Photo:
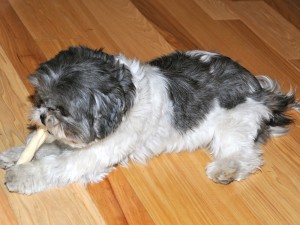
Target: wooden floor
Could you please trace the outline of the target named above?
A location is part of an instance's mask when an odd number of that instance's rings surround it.
[[[95,48],[105,47],[106,51],[112,53],[122,52],[129,56],[147,60],[174,50],[201,49],[218,51],[235,59],[255,74],[267,74],[276,79],[287,89],[291,86],[300,88],[300,0],[231,1],[211,0],[88,0],[0,0],[0,151],[23,143],[28,132],[26,126],[29,103],[26,97],[33,91],[26,78],[39,63],[52,57],[59,51],[70,45],[80,44]],[[0,224],[6,225],[17,224],[57,225],[116,224],[142,225],[155,224],[165,225],[240,224],[300,224],[300,117],[296,113],[290,112],[296,119],[289,135],[271,140],[264,146],[265,166],[258,172],[245,181],[232,183],[226,186],[213,183],[205,176],[205,166],[212,160],[205,151],[198,151],[192,154],[163,155],[150,161],[148,165],[133,165],[128,168],[119,168],[109,175],[103,182],[85,187],[75,184],[61,189],[25,196],[8,192],[3,183],[4,171],[0,171]]]

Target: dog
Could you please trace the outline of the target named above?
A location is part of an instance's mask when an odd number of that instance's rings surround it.
[[[30,122],[32,126],[46,128],[50,137],[39,149],[31,162],[15,165],[25,146],[15,147],[0,154],[0,167],[6,169],[5,183],[9,191],[29,194],[63,186],[75,182],[86,184],[90,182],[99,182],[116,166],[131,161],[144,163],[151,158],[163,153],[173,153],[183,151],[193,151],[200,148],[207,148],[215,160],[206,166],[207,176],[215,182],[223,184],[243,180],[263,166],[262,152],[259,147],[270,137],[287,134],[288,126],[294,120],[287,115],[288,109],[300,110],[300,103],[296,100],[294,91],[283,92],[277,82],[266,76],[255,76],[235,61],[218,53],[197,50],[189,51],[178,51],[144,63],[136,59],[129,59],[123,55],[109,55],[102,50],[94,50],[81,46],[76,46],[60,52],[52,59],[41,64],[29,78],[36,91],[33,97],[33,104]],[[28,138],[27,142],[31,139],[33,132]]]

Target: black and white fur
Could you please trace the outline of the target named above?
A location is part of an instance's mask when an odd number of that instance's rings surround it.
[[[21,165],[15,165],[24,146],[13,148],[0,155],[0,167],[7,169],[5,180],[6,185],[10,191],[29,194],[75,182],[87,183],[101,181],[117,164],[125,164],[129,160],[145,162],[154,156],[164,153],[171,153],[183,151],[193,151],[199,148],[208,148],[215,160],[208,164],[206,171],[208,177],[216,182],[227,184],[234,180],[240,181],[261,167],[263,162],[260,144],[266,141],[269,136],[285,134],[292,119],[286,115],[286,111],[292,108],[299,110],[299,103],[295,100],[293,92],[283,93],[276,82],[265,76],[255,77],[243,67],[229,58],[216,53],[201,51],[176,52],[153,60],[147,63],[129,59],[122,55],[109,55],[100,50],[93,50],[83,47],[73,47],[60,53],[52,59],[40,65],[36,72],[29,77],[36,90],[31,119],[31,123],[38,127],[46,127],[51,135],[46,144],[41,147],[32,161]]]

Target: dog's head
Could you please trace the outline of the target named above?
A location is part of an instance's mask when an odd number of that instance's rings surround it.
[[[120,124],[123,117],[132,105],[135,94],[135,87],[132,81],[132,75],[128,69],[116,61],[114,56],[106,54],[101,50],[93,50],[83,47],[72,47],[65,51],[62,51],[52,59],[40,65],[36,72],[28,78],[36,89],[33,99],[33,110],[31,118],[32,124],[41,127],[46,127],[48,131],[57,139],[74,147],[82,147],[97,139],[101,139],[112,133]]]

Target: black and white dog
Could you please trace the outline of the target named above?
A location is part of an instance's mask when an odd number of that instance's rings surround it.
[[[299,111],[299,102],[295,100],[294,92],[283,93],[276,82],[265,76],[255,77],[247,70],[229,58],[216,53],[201,51],[176,52],[153,60],[147,63],[129,59],[122,55],[109,55],[100,50],[93,50],[83,47],[73,47],[61,52],[52,59],[42,64],[29,79],[36,89],[32,114],[31,123],[38,127],[46,127],[51,137],[38,151],[34,159],[29,163],[14,165],[25,146],[13,148],[0,155],[0,167],[7,169],[5,180],[6,185],[9,191],[30,194],[74,182],[88,183],[101,181],[117,164],[124,164],[129,160],[145,162],[152,157],[164,153],[172,153],[184,150],[193,151],[199,148],[208,148],[216,160],[208,164],[206,171],[208,177],[216,182],[227,184],[235,180],[240,181],[261,167],[263,163],[262,152],[259,147],[270,136],[285,134],[292,119],[286,115],[286,111],[293,108]]]

